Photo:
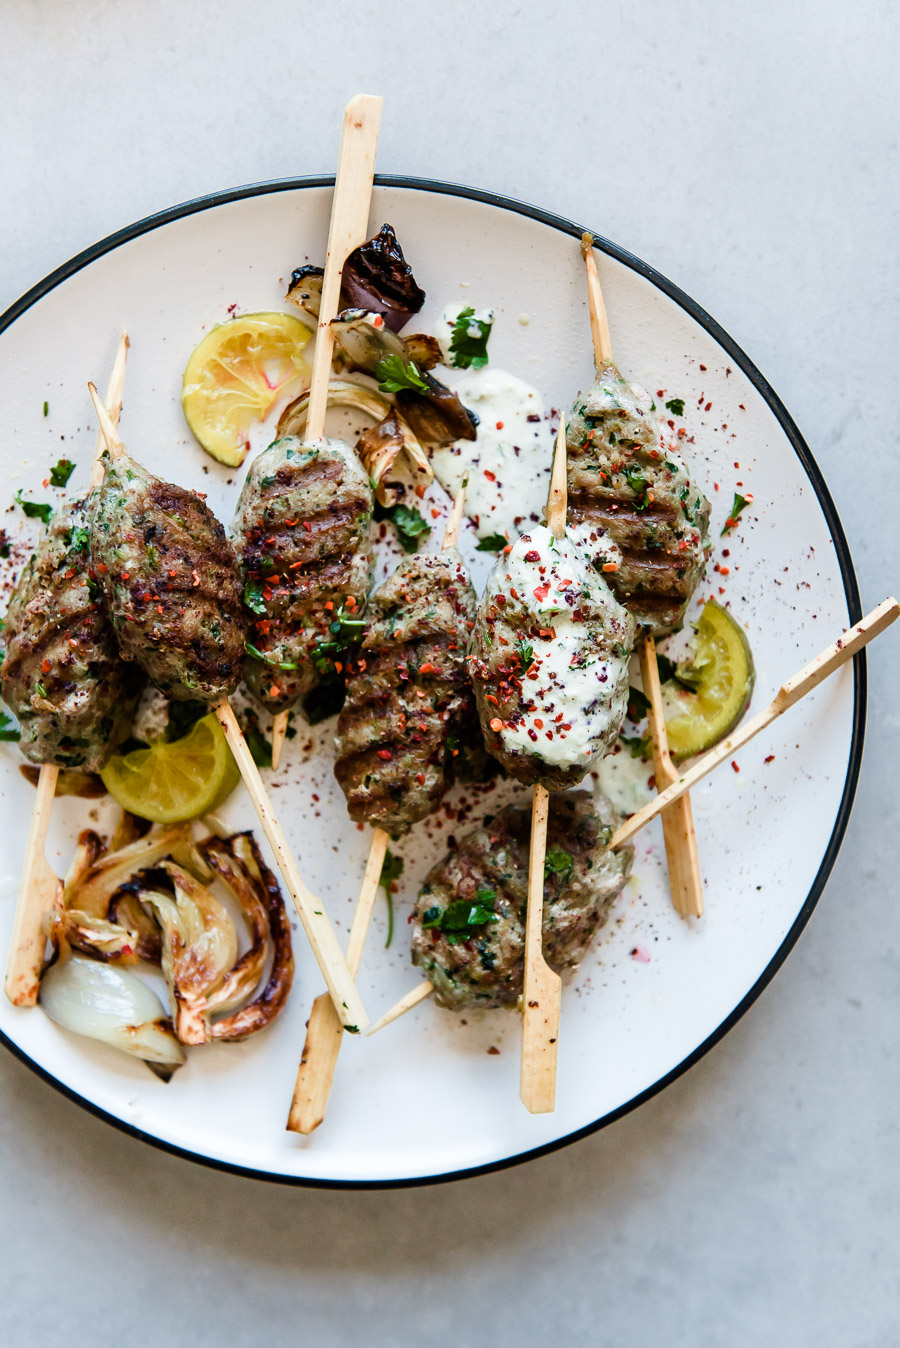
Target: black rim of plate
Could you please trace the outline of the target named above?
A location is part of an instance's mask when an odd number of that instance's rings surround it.
[[[464,1179],[501,1170],[550,1153],[598,1131],[639,1107],[681,1076],[728,1033],[760,995],[787,958],[820,897],[840,849],[850,815],[862,761],[867,693],[865,651],[854,657],[854,706],[852,739],[844,788],[834,827],[815,880],[795,920],[776,953],[747,994],[710,1036],[667,1074],[627,1102],[592,1123],[552,1141],[510,1157],[449,1173],[390,1180],[321,1179],[255,1170],[184,1149],[134,1127],[62,1084],[1,1032],[0,1041],[42,1079],[89,1112],[132,1137],[187,1160],[248,1178],[318,1188],[357,1189],[405,1188]],[[599,235],[594,235],[596,247],[642,276],[682,308],[718,342],[769,405],[804,468],[828,524],[839,563],[851,625],[862,617],[858,586],[846,537],[825,480],[793,419],[769,383],[727,332],[685,293],[644,261]],[[333,187],[333,174],[272,180],[205,195],[143,219],[103,239],[52,272],[0,315],[0,333],[55,287],[112,250],[140,236],[186,216],[256,196],[308,188]],[[463,185],[402,175],[377,174],[375,185],[465,198],[516,213],[580,239],[584,227],[555,214],[502,195]]]

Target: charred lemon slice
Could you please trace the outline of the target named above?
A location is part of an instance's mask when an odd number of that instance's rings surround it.
[[[182,403],[187,424],[202,447],[218,461],[236,468],[243,462],[249,447],[249,430],[256,422],[264,421],[276,404],[296,395],[308,380],[310,368],[305,352],[313,331],[293,315],[267,311],[235,318],[213,328],[198,344],[187,363],[183,376]]]
[[[665,683],[663,696],[669,747],[674,758],[682,759],[705,751],[727,736],[742,717],[750,702],[755,676],[752,654],[744,631],[722,605],[711,599],[704,605],[696,630],[696,660],[689,666],[678,666],[678,678],[691,682],[689,689],[674,681]]]
[[[215,715],[209,714],[197,722],[184,737],[173,742],[162,739],[124,755],[114,755],[100,774],[107,791],[122,808],[142,818],[159,823],[174,823],[204,815],[221,805],[240,780],[239,771]]]

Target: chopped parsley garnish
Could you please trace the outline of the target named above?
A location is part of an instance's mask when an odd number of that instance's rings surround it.
[[[453,945],[470,938],[476,929],[500,920],[493,910],[495,890],[486,888],[477,890],[474,900],[454,900],[444,910],[435,905],[426,910],[422,919],[422,927],[438,929],[446,936],[449,944]]]
[[[524,675],[531,666],[534,660],[534,653],[533,646],[523,639],[519,639],[516,643],[515,649],[519,659],[521,671]]]
[[[273,657],[262,652],[250,642],[245,641],[245,649],[248,654],[270,666],[284,670],[294,670],[298,668],[298,663],[287,661],[282,662]]]
[[[626,736],[620,736],[621,741],[628,747],[632,758],[639,759],[646,761],[650,759],[652,750],[650,735],[630,737]]]
[[[720,536],[723,536],[735,527],[741,513],[753,498],[746,498],[741,494],[736,492],[734,496],[734,500],[731,512],[722,529]]]
[[[93,576],[88,576],[87,583],[89,597],[93,603],[101,598],[103,593],[100,583]]]
[[[649,483],[637,468],[627,467],[623,471],[628,485],[635,494],[634,506],[636,510],[641,511],[647,508],[649,501],[648,493]]]
[[[15,727],[15,723],[10,716],[0,711],[0,742],[15,742],[20,740],[20,731]]]
[[[394,912],[392,891],[391,887],[394,881],[398,880],[404,871],[404,860],[400,857],[394,856],[388,847],[386,850],[379,880],[379,884],[385,891],[388,913],[388,930],[384,948],[389,948],[392,942],[394,931]]]
[[[489,552],[500,552],[508,546],[508,541],[504,535],[496,534],[491,534],[480,540],[476,547],[476,551]]]
[[[394,393],[404,390],[427,394],[429,388],[414,361],[404,362],[398,354],[391,354],[382,359],[376,366],[375,375],[379,381],[379,390]]]
[[[572,869],[574,857],[557,844],[546,849],[544,867],[544,874],[545,878],[552,874],[563,874]]]
[[[68,533],[67,543],[70,550],[77,552],[88,552],[90,544],[90,530],[83,526],[73,526]]]
[[[347,655],[361,640],[365,626],[365,618],[348,613],[342,606],[334,612],[334,616],[328,627],[328,635],[326,639],[318,642],[310,654],[318,673],[322,676],[337,676],[333,663],[336,657]]]
[[[468,306],[459,312],[453,327],[450,340],[450,364],[456,368],[482,368],[488,364],[487,344],[493,325],[493,316],[489,319],[476,318],[474,308]]]
[[[39,681],[35,685],[35,690],[39,696],[45,699],[47,698],[47,691],[45,685]]]
[[[33,518],[39,518],[47,525],[53,513],[53,507],[47,503],[38,503],[30,501],[25,501],[22,497],[21,488],[16,493],[15,500],[21,507],[26,517]]]
[[[250,579],[245,583],[244,592],[244,605],[257,615],[266,615],[266,605],[262,595],[263,585],[259,580]]]
[[[62,458],[50,469],[50,484],[55,487],[61,488],[65,487],[75,468],[75,463],[66,458]]]
[[[376,522],[387,518],[393,522],[401,548],[407,553],[415,553],[418,549],[419,544],[431,532],[431,528],[426,522],[418,510],[403,503],[398,503],[390,507],[376,506],[373,517]]]
[[[627,718],[636,724],[647,717],[650,706],[650,701],[642,691],[630,685],[628,691]]]
[[[665,402],[665,407],[676,416],[681,417],[684,415],[684,400],[681,398],[674,398]]]
[[[49,403],[45,400],[43,403],[43,415],[46,419],[49,413]]]

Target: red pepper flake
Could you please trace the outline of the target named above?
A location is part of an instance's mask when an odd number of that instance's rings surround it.
[[[365,659],[359,659],[357,663],[357,667],[359,671],[364,672],[367,667],[367,663]]]
[[[312,532],[310,523],[305,520],[302,522],[302,526],[308,533]]]
[[[602,565],[602,571],[605,573],[613,573],[619,571],[618,563],[614,562],[607,562]]]
[[[499,707],[499,702],[495,695],[489,694],[485,694],[485,700],[489,702],[493,705]]]
[[[496,424],[496,428],[498,431],[504,429],[504,422],[499,420]]]
[[[330,600],[325,603],[324,607],[326,611],[332,611],[334,607],[333,601]]]
[[[123,571],[121,578],[124,582],[130,579],[130,573],[124,573]]]
[[[705,406],[704,410],[707,412],[711,410],[712,406],[712,405],[711,401],[708,401],[705,405]]]
[[[701,372],[705,372],[707,368],[704,364],[699,364],[699,369]]]
[[[108,572],[108,566],[102,562],[97,565],[97,571],[101,574],[106,575]]]
[[[420,499],[424,499],[425,490],[424,486],[420,484],[415,487],[415,495]]]
[[[158,614],[162,615],[164,612],[163,606],[161,605],[157,605],[157,610]]]
[[[490,723],[490,727],[495,733],[499,733],[503,728],[503,721],[499,718],[496,717],[491,719]]]
[[[436,666],[432,662],[428,661],[419,666],[419,673],[432,673],[437,672]]]
[[[649,964],[651,961],[651,957],[648,951],[643,946],[635,946],[630,952],[630,956],[638,962]]]
[[[269,695],[273,697],[278,697],[281,690],[277,684],[273,683],[269,690]]]
[[[483,470],[483,474],[488,481],[495,482],[496,480],[496,474],[489,470]]]
[[[50,671],[51,666],[49,660],[44,659],[41,666],[42,672],[46,673]]]
[[[357,608],[357,599],[352,595],[346,596],[345,605],[350,610]]]
[[[533,593],[540,603],[546,599],[550,589],[550,582],[546,581],[534,589]]]
[[[775,760],[775,756],[776,755],[772,754],[765,757],[764,762],[767,764]]]
[[[730,765],[735,773],[740,773],[740,768],[736,761],[732,760]]]
[[[377,756],[384,761],[388,761],[392,759],[392,752],[388,749],[381,749],[377,751]]]
[[[382,315],[376,314],[372,320],[372,325],[376,328],[380,328],[384,326],[384,319]]]
[[[199,587],[200,582],[198,573],[196,569],[192,569],[193,586],[194,588]]]
[[[440,511],[432,506],[431,511],[431,515],[433,519],[438,519],[440,516]]]
[[[151,592],[147,591],[142,596],[144,602],[149,602],[153,597]]]
[[[168,572],[169,577],[173,578],[177,575],[177,571],[174,569],[170,569]]]
[[[543,720],[536,717],[534,723],[537,729],[543,729],[544,725]]]
[[[524,560],[528,562],[538,562],[540,559],[540,555],[537,550],[531,549],[524,556]]]
[[[418,772],[416,775],[416,780],[420,785],[424,785],[425,781],[424,773]]]
[[[68,642],[71,648],[76,649],[78,645],[78,641],[74,638],[70,638]]]

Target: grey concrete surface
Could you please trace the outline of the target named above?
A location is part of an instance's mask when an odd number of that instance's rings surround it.
[[[655,264],[711,310],[763,369],[804,430],[834,495],[855,556],[865,608],[898,586],[896,375],[898,315],[897,13],[885,1],[761,0],[754,6],[656,0],[593,4],[450,0],[442,6],[163,0],[4,0],[0,7],[0,309],[65,258],[131,220],[210,189],[297,172],[330,171],[341,105],[360,87],[388,95],[378,166],[492,187],[586,221]],[[870,657],[870,734],[857,802],[842,853],[812,923],[780,976],[731,1035],[664,1095],[601,1134],[527,1167],[448,1187],[361,1194],[288,1190],[215,1173],[143,1147],[76,1109],[6,1054],[0,1055],[3,1152],[0,1185],[0,1344],[76,1348],[290,1344],[394,1346],[577,1344],[678,1348],[890,1348],[900,1342],[900,1280],[897,1263],[900,1186],[897,901],[898,637],[889,635]]]

